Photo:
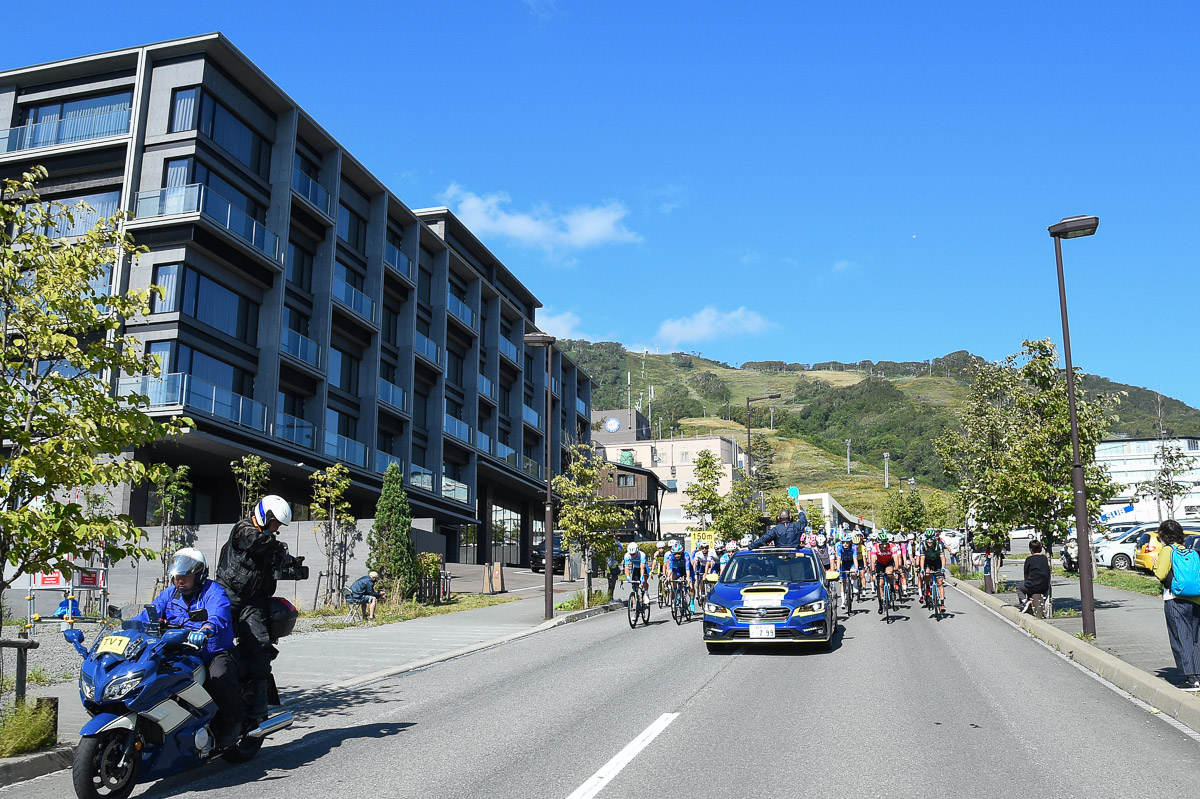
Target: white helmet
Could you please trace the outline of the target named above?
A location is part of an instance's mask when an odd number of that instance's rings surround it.
[[[824,546],[826,540],[826,536],[822,533],[817,533],[817,546]]]
[[[252,514],[255,525],[262,530],[267,529],[271,521],[278,521],[281,526],[287,526],[292,518],[292,512],[289,503],[278,495],[269,495],[262,498],[255,506]]]
[[[190,547],[179,549],[175,554],[168,570],[168,579],[183,575],[192,574],[197,575],[197,585],[201,584],[207,578],[208,568],[205,557],[201,551]]]
[[[740,546],[744,548],[748,547],[753,542],[754,538],[752,535],[747,534],[742,537],[739,542]]]
[[[737,543],[731,540],[726,543],[725,548],[726,552],[732,553],[737,551],[738,547]]]
[[[634,542],[629,542],[626,548],[627,554],[631,555],[635,554],[638,550],[638,545]]]
[[[663,540],[661,540],[656,543],[656,550],[664,550],[666,547],[666,542]]]

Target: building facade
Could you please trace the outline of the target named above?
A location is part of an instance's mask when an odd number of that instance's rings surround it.
[[[348,466],[353,480],[348,496],[358,517],[372,517],[384,470],[394,462],[402,470],[417,524],[444,537],[449,560],[524,562],[540,530],[546,470],[559,471],[570,444],[590,439],[591,379],[556,349],[549,375],[543,350],[524,346],[521,336],[536,329],[537,298],[446,208],[410,209],[219,33],[116,51],[0,73],[0,176],[11,177],[38,163],[51,173],[40,189],[44,200],[86,201],[104,216],[123,209],[136,216],[123,227],[148,252],[113,267],[112,291],[164,287],[147,318],[130,320],[130,332],[164,363],[162,378],[126,374],[114,380],[114,391],[149,396],[152,415],[187,415],[196,421],[195,430],[133,456],[189,467],[194,491],[186,522],[197,524],[233,522],[239,512],[229,462],[254,453],[272,463],[271,489],[294,502],[302,519],[311,493],[309,474],[337,461]],[[153,498],[146,486],[132,486],[118,498],[118,508],[147,523]],[[66,237],[84,232],[88,219],[55,234]],[[546,392],[554,407],[546,419]]]
[[[1161,464],[1155,459],[1162,446],[1179,450],[1184,456],[1194,458],[1191,469],[1178,477],[1179,482],[1191,483],[1191,492],[1176,500],[1174,513],[1177,518],[1200,517],[1200,437],[1183,437],[1162,441],[1156,438],[1115,439],[1101,442],[1096,449],[1096,461],[1107,468],[1112,479],[1121,486],[1117,496],[1101,510],[1107,521],[1126,521],[1149,522],[1167,518],[1167,508],[1152,497],[1135,500],[1134,496],[1138,483],[1152,480],[1158,472]]]

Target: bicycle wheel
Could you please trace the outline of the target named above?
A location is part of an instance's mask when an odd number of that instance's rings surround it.
[[[671,603],[671,611],[672,617],[677,625],[681,624],[683,618],[682,613],[682,603],[681,592],[676,588],[672,588]]]
[[[892,601],[890,580],[885,577],[882,586],[882,600],[884,608],[886,622],[890,624],[891,620]]]
[[[941,607],[942,601],[940,588],[937,583],[936,579],[931,579],[931,595],[933,603],[933,609],[935,620],[940,621],[941,617]]]
[[[639,614],[637,604],[637,592],[636,590],[631,593],[627,603],[628,622],[631,628],[635,628],[638,620]]]
[[[644,626],[647,626],[649,622],[651,604],[648,597],[648,590],[642,591],[641,614],[642,622]]]
[[[666,607],[668,603],[668,599],[665,586],[666,581],[662,578],[659,579],[657,603],[660,609]]]

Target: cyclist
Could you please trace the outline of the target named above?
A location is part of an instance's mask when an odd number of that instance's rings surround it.
[[[656,542],[656,547],[651,566],[651,574],[658,577],[658,593],[661,597],[664,593],[664,584],[665,580],[664,563],[666,552],[666,542],[662,540]]]
[[[671,592],[684,591],[684,601],[687,601],[687,589],[689,573],[689,560],[684,552],[682,542],[674,541],[664,560],[664,575],[669,581]]]
[[[709,546],[707,541],[700,540],[690,559],[693,584],[693,597],[703,597],[704,579],[707,572]]]
[[[719,575],[721,566],[720,554],[723,548],[718,543],[714,541],[714,545],[708,552],[706,568],[707,567],[706,575],[711,574]]]
[[[872,558],[876,580],[879,614],[884,613],[883,596],[883,580],[892,581],[899,556],[898,547],[890,541],[890,536],[885,532],[880,532],[877,537],[877,542],[872,548]]]
[[[841,599],[841,607],[844,611],[847,606],[847,593],[851,588],[858,572],[858,559],[860,555],[851,535],[848,531],[842,533],[841,540],[836,546],[834,552],[834,562],[830,565],[841,573],[842,594]]]
[[[930,580],[936,575],[939,599],[939,610],[945,612],[944,597],[943,557],[944,547],[937,534],[935,529],[926,529],[924,536],[924,544],[918,555],[918,564],[921,571],[922,591],[928,593],[931,589]]]
[[[624,573],[632,591],[637,591],[639,587],[644,588],[648,581],[650,570],[645,553],[641,551],[636,542],[630,542],[627,546],[623,564]]]
[[[738,546],[736,542],[730,539],[725,545],[723,554],[721,555],[719,565],[719,573],[722,573],[727,564],[738,550]]]
[[[862,531],[852,533],[851,540],[856,552],[856,564],[859,572],[860,596],[869,588],[868,568],[868,560],[869,554]]]

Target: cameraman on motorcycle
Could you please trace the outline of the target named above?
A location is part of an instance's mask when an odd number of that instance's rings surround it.
[[[272,658],[274,654],[269,629],[269,602],[276,588],[275,570],[288,558],[286,545],[277,538],[279,528],[290,523],[292,516],[290,505],[281,496],[269,495],[256,502],[250,518],[237,521],[221,551],[216,579],[228,593],[234,622],[234,632],[238,639],[237,651],[253,691],[253,703],[249,713],[254,722],[267,717]]]
[[[176,552],[167,573],[171,584],[158,595],[153,604],[157,616],[151,620],[145,608],[136,620],[154,622],[164,618],[168,624],[189,629],[188,643],[200,649],[208,668],[204,688],[217,705],[218,712],[214,720],[216,747],[222,749],[234,744],[239,737],[242,718],[242,704],[240,695],[237,666],[233,656],[234,630],[229,597],[219,584],[208,578],[208,569],[205,557],[199,550],[188,547]],[[208,615],[204,621],[192,621],[189,613],[203,609]]]

